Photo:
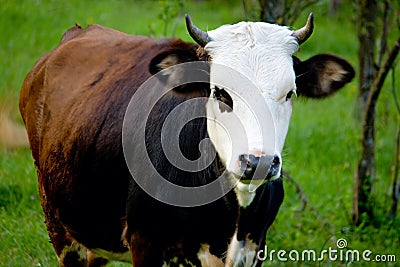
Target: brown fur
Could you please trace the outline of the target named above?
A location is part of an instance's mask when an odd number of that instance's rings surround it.
[[[92,266],[106,261],[93,256],[96,248],[116,254],[129,251],[121,239],[126,223],[126,206],[130,177],[122,151],[121,133],[124,114],[127,106],[136,89],[150,76],[149,66],[157,55],[167,55],[169,51],[179,59],[190,60],[197,59],[196,53],[197,45],[188,44],[176,39],[154,39],[126,34],[97,25],[92,25],[85,29],[81,29],[77,26],[67,31],[58,47],[42,57],[28,74],[21,89],[20,100],[20,110],[28,133],[30,145],[37,170],[41,202],[50,239],[59,258],[60,266]],[[163,257],[186,254],[185,249],[194,260],[201,243],[187,244],[186,248],[176,245],[174,238],[180,233],[167,233],[172,240],[159,242],[161,247],[156,249],[150,246],[146,231],[159,230],[144,222],[148,229],[138,230],[128,222],[127,240],[130,246],[135,266],[158,266]],[[230,226],[221,225],[221,229],[227,229],[222,238],[215,238],[220,246],[219,253],[223,253],[233,233],[235,220],[221,212],[216,213],[229,222]],[[154,202],[149,200],[149,209],[143,209],[143,214],[132,214],[134,221],[156,212],[151,206]],[[172,93],[171,98],[173,105],[195,94]],[[209,227],[202,229],[196,226],[201,231],[197,234],[194,229],[188,232],[205,238],[205,231],[214,236],[213,230]],[[225,208],[225,203],[222,199],[220,204],[213,204],[213,208],[230,210]],[[143,200],[138,200],[131,205],[145,206]],[[152,257],[140,257],[145,253],[151,252]],[[202,220],[208,220],[205,215],[197,215]],[[161,221],[152,221],[156,225],[165,224]],[[210,214],[206,209],[202,209],[205,214]],[[172,255],[162,250],[173,251]],[[144,194],[136,193],[135,198]],[[197,237],[194,242],[200,242]],[[167,247],[177,247],[171,250]],[[176,227],[178,232],[182,228]],[[191,215],[188,219],[193,220]]]

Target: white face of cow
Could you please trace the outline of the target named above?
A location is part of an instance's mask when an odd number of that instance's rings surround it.
[[[207,33],[211,40],[204,48],[212,62],[211,69],[211,93],[207,104],[208,130],[209,135],[220,157],[226,166],[227,170],[238,174],[243,172],[247,165],[242,162],[244,157],[249,161],[260,156],[275,157],[276,169],[270,178],[278,178],[280,174],[282,160],[281,155],[288,128],[292,110],[291,95],[296,89],[292,56],[298,49],[298,43],[292,32],[285,27],[259,22],[242,22],[234,25],[226,25]],[[230,107],[221,107],[221,101]],[[227,67],[222,69],[221,65]]]

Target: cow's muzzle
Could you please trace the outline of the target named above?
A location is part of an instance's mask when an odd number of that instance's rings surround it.
[[[249,180],[259,180],[275,178],[279,178],[281,170],[281,161],[279,155],[269,156],[263,155],[259,156],[252,154],[243,154],[239,156],[240,172],[244,174],[242,174],[242,179]]]

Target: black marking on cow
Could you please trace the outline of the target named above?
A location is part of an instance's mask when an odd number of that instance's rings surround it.
[[[262,246],[264,243],[267,230],[274,220],[278,212],[280,206],[283,201],[284,193],[282,178],[279,179],[268,181],[259,187],[256,191],[256,195],[250,205],[246,207],[241,207],[239,213],[237,236],[238,241],[245,241],[247,236],[257,244],[257,246]]]
[[[214,98],[219,101],[219,108],[221,112],[232,112],[233,108],[233,101],[231,97],[227,91],[225,89],[215,86],[214,89]]]

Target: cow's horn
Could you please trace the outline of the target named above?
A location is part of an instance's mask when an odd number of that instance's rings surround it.
[[[211,40],[207,33],[201,30],[194,25],[193,24],[189,15],[187,13],[185,16],[186,22],[186,26],[189,33],[195,42],[204,47],[207,43]]]
[[[297,38],[299,45],[305,42],[311,35],[313,31],[314,25],[314,14],[312,13],[310,13],[307,22],[305,26],[293,32],[293,36],[294,36]]]

